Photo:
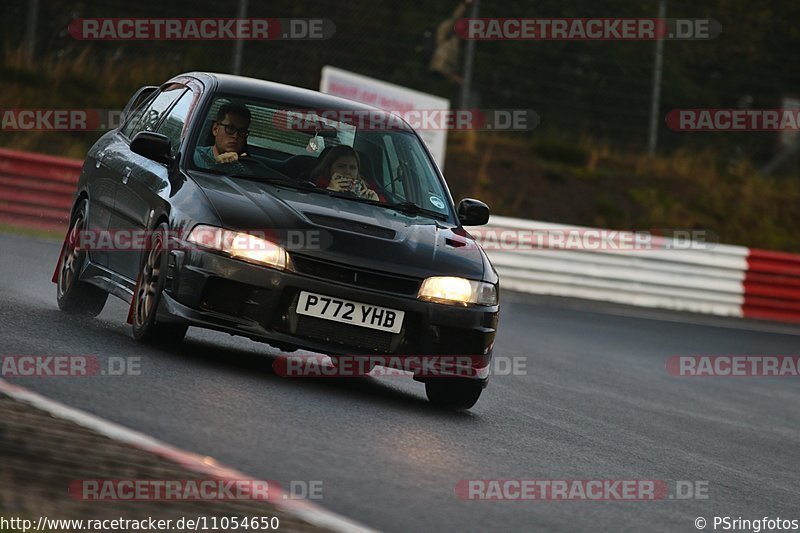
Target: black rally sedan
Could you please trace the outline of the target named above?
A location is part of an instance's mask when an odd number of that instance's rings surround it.
[[[348,100],[290,86],[237,76],[192,72],[175,77],[159,87],[142,87],[127,104],[121,125],[103,136],[88,152],[76,191],[69,226],[54,275],[59,307],[68,312],[97,316],[110,293],[128,302],[134,338],[144,342],[179,343],[189,326],[210,328],[266,342],[288,352],[300,348],[330,355],[334,363],[366,361],[366,370],[400,363],[425,385],[430,401],[451,408],[471,408],[487,383],[499,309],[499,279],[487,256],[463,226],[486,224],[489,208],[478,200],[464,199],[455,207],[443,177],[417,133],[397,116]]]

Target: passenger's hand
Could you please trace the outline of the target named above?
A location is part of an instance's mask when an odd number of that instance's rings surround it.
[[[235,152],[227,152],[220,154],[215,158],[217,163],[222,164],[230,163],[238,161],[240,156]],[[243,157],[247,154],[242,154]]]
[[[350,177],[339,173],[335,173],[331,178],[330,182],[327,188],[331,190],[336,191],[347,192],[352,190],[353,186],[353,179]]]
[[[362,198],[378,201],[379,197],[375,191],[369,188],[363,178],[364,177],[360,177],[357,181],[353,189],[356,195]]]

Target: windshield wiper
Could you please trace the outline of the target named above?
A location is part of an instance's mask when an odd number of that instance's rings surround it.
[[[305,180],[296,180],[287,176],[262,176],[246,174],[226,174],[228,177],[246,179],[278,185],[284,185],[294,188],[311,190],[317,188],[312,182]]]
[[[414,215],[423,214],[441,220],[446,220],[449,218],[446,214],[424,208],[413,202],[385,203],[370,201],[369,202],[373,204],[382,207],[396,210],[405,214]]]
[[[405,214],[414,215],[422,214],[440,220],[448,220],[449,218],[447,214],[442,213],[424,208],[415,203],[411,202],[388,203],[359,197],[351,193],[335,191],[324,188],[319,188],[310,181],[298,182],[302,183],[301,187],[308,187],[308,190],[318,192],[329,196],[372,205],[395,210]]]

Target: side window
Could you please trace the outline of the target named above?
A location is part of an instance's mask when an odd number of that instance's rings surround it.
[[[148,101],[158,93],[158,87],[150,86],[144,86],[137,90],[135,94],[130,99],[123,109],[121,115],[121,121],[120,125],[124,125],[128,122],[127,117],[133,114],[143,106],[146,101]]]
[[[187,90],[183,93],[178,101],[172,108],[157,130],[157,132],[162,134],[170,139],[172,155],[176,155],[180,146],[184,126],[192,104],[193,96],[192,92]]]
[[[132,138],[141,131],[154,131],[166,110],[181,96],[186,89],[181,85],[173,85],[161,91],[141,112],[138,111],[122,132],[129,138]]]
[[[148,97],[145,102],[136,107],[123,127],[121,131],[128,138],[132,137],[131,133],[140,120],[145,110],[148,109],[153,99],[157,96],[157,92]]]

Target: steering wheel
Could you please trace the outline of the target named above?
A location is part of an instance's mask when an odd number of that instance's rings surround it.
[[[223,163],[218,162],[214,164],[214,169],[229,172],[238,165],[241,165],[246,168],[248,173],[253,172],[251,173],[265,174],[269,169],[263,164],[251,156],[241,156],[235,161]]]

